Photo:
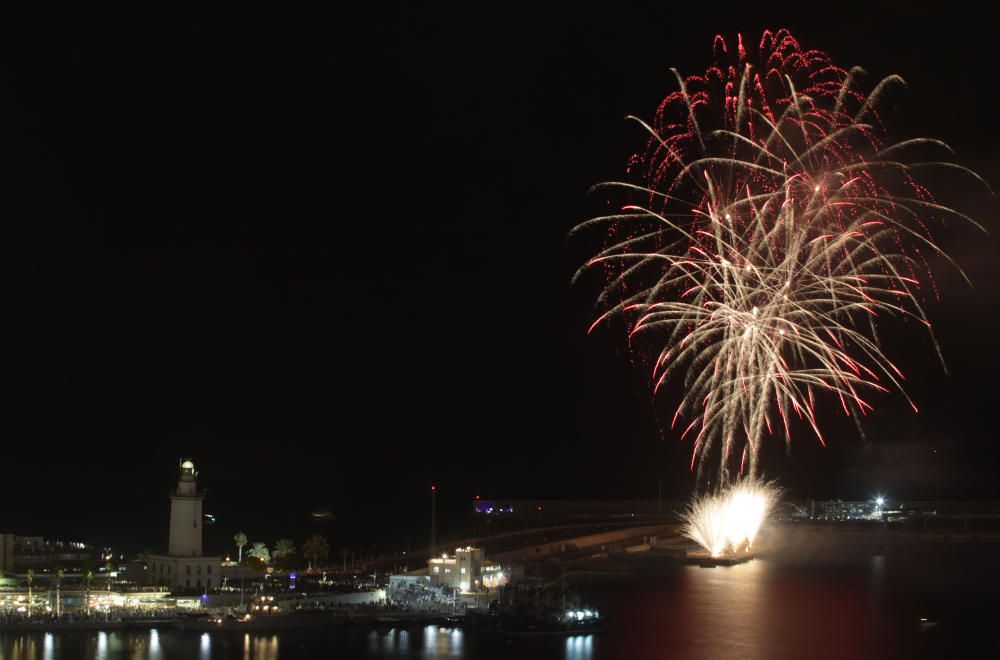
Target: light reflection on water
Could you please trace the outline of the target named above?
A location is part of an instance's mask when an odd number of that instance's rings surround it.
[[[70,632],[11,634],[0,634],[0,660],[59,660],[66,658],[85,660],[190,660],[293,660],[305,656],[398,658],[418,656],[428,658],[462,658],[468,655],[487,658],[564,658],[568,660],[590,660],[594,658],[595,636],[579,635],[562,639],[506,640],[490,636],[471,635],[460,628],[432,626],[413,629],[329,631],[305,636],[292,632],[283,636],[271,634],[194,633],[170,630],[142,632]]]
[[[462,658],[469,654],[487,658],[536,658],[563,657],[567,660],[593,660],[595,636],[581,635],[560,639],[539,639],[510,641],[490,636],[472,635],[460,628],[429,625],[415,629],[393,628],[386,630],[315,631],[306,635],[294,632],[280,636],[276,634],[185,632],[167,629],[144,632],[108,632],[0,633],[0,660],[59,660],[66,658],[85,660],[189,660],[293,660],[303,655],[368,656],[379,658],[425,657],[430,658]]]
[[[199,656],[200,660],[209,660],[211,656],[211,637],[208,632],[203,632],[201,636],[200,651]]]
[[[283,636],[267,634],[194,633],[170,630],[142,632],[102,632],[0,633],[0,660],[59,660],[66,658],[85,660],[224,660],[293,660],[304,655],[356,657],[397,658],[418,656],[429,658],[462,658],[469,654],[487,658],[536,658],[563,657],[567,660],[590,660],[594,657],[595,637],[591,635],[574,636],[562,639],[520,640],[513,643],[495,637],[471,635],[459,628],[427,626],[418,629],[360,630],[316,633],[311,635],[287,634]]]
[[[426,626],[423,630],[424,646],[424,650],[431,655],[434,655],[437,647],[437,638],[435,626]]]
[[[565,649],[565,656],[566,660],[590,660],[592,657],[594,635],[577,635],[566,638]]]
[[[436,657],[459,657],[462,650],[462,630],[455,628],[432,626],[425,626],[424,631],[424,649],[426,653]]]
[[[279,660],[279,639],[277,635],[271,634],[272,635],[251,636],[245,633],[244,640],[244,658],[251,660]]]
[[[159,631],[154,629],[149,632],[149,651],[147,656],[149,660],[160,660],[162,651],[160,646]],[[105,660],[103,657],[98,660]],[[140,660],[137,657],[136,660]]]

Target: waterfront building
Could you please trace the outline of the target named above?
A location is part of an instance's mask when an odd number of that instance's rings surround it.
[[[487,590],[506,586],[511,576],[511,571],[503,566],[492,562],[485,562],[481,568],[480,587]]]
[[[831,501],[810,501],[810,518],[821,520],[833,520],[837,521],[854,520],[869,520],[881,517],[883,502],[874,500],[856,501],[829,500]]]
[[[401,591],[415,591],[430,585],[430,577],[426,575],[397,574],[390,576],[389,587],[390,592]]]
[[[481,548],[466,547],[456,549],[455,554],[451,556],[444,554],[439,557],[433,557],[428,562],[428,574],[433,584],[469,591],[480,584],[482,567],[484,562],[484,554]]]
[[[79,542],[47,541],[41,536],[20,536],[3,532],[0,536],[0,571],[23,573],[29,570],[43,572],[60,568],[72,571],[78,570],[97,556],[92,546]]]
[[[173,588],[202,590],[220,586],[221,556],[203,556],[203,521],[202,504],[206,492],[197,490],[197,474],[193,461],[185,460],[180,463],[180,473],[177,488],[170,496],[171,506],[168,549],[166,554],[150,555],[148,562],[148,582],[155,584],[162,584]]]
[[[14,552],[15,538],[13,534],[7,533],[0,533],[0,573],[14,571]]]

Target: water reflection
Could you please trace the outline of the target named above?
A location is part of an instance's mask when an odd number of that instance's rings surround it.
[[[751,608],[760,607],[759,603],[769,603],[771,598],[769,582],[765,564],[757,560],[745,564],[719,569],[697,569],[703,572],[708,571],[716,578],[718,587],[725,596],[746,604]],[[737,646],[739,654],[747,660],[770,660],[773,648],[772,643],[780,640],[772,639],[773,632],[780,627],[780,621],[773,625],[763,625],[751,615],[727,622],[731,633],[742,643]],[[761,617],[772,618],[773,614],[762,614]],[[708,628],[708,637],[712,636],[713,628]]]
[[[156,648],[159,649],[159,641],[157,631],[151,631],[151,634],[139,634],[127,637],[122,645],[128,650],[130,660],[145,660],[149,657],[153,643],[152,633],[157,633],[156,642]],[[116,651],[120,645],[115,643],[119,635],[118,633],[112,633],[108,646],[114,646]]]
[[[162,653],[159,636],[159,631],[155,629],[151,629],[149,636],[149,643],[148,660],[160,660]]]
[[[437,633],[437,627],[435,626],[429,625],[424,628],[424,651],[432,655],[436,652],[438,640]]]
[[[20,636],[14,640],[11,648],[11,652],[10,656],[11,660],[34,660],[36,657],[36,648],[35,639],[31,637]]]
[[[576,635],[567,638],[565,644],[565,656],[566,660],[590,660],[593,656],[593,635]]]
[[[243,657],[247,660],[278,660],[279,656],[279,639],[277,635],[259,636],[252,636],[246,633],[244,636],[244,650]]]
[[[199,656],[200,660],[209,660],[211,657],[211,636],[206,632],[201,634],[200,643],[200,652]]]

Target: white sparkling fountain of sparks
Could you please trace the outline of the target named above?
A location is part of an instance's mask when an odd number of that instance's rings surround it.
[[[760,530],[769,519],[781,495],[781,489],[774,483],[750,476],[733,482],[714,493],[707,493],[695,497],[682,515],[681,533],[703,547],[711,556],[716,558],[728,553],[750,552]]]

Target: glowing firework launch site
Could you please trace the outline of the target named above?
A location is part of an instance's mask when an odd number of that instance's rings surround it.
[[[775,485],[751,478],[747,478],[711,494],[696,498],[682,515],[683,524],[682,533],[705,549],[712,558],[719,558],[725,555],[746,556],[752,551],[754,542],[762,527],[772,513],[781,492]]]

